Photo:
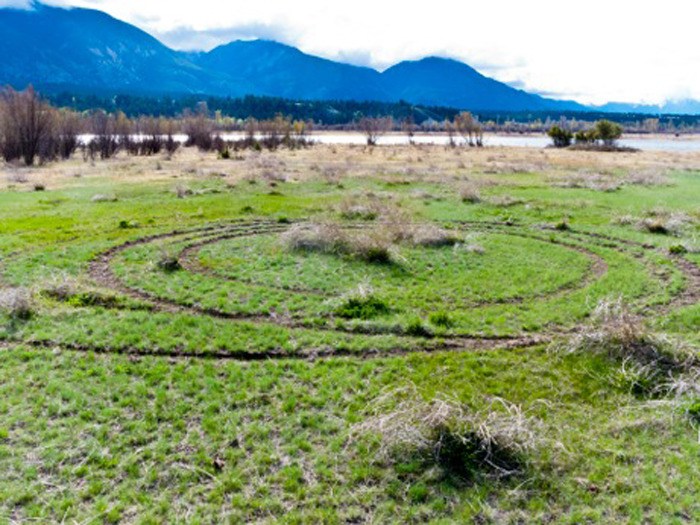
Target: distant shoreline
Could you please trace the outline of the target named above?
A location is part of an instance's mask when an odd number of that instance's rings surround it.
[[[681,142],[684,141],[700,141],[700,134],[696,133],[683,134],[667,133],[634,133],[631,132],[623,134],[622,139],[647,140],[673,140]],[[512,132],[484,132],[484,138],[492,137],[525,138],[545,138],[548,136],[543,132],[530,132],[526,133]],[[358,130],[313,130],[310,134],[311,137],[315,136],[352,135],[362,135],[363,133]],[[443,131],[430,132],[422,131],[414,133],[413,138],[426,137],[448,137],[447,133]],[[405,132],[391,131],[381,136],[386,137],[407,137]],[[455,134],[455,140],[461,140],[462,136]]]

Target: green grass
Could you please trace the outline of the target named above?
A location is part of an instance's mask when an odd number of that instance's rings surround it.
[[[620,296],[646,318],[650,327],[688,345],[700,345],[700,309],[696,303],[673,309],[667,306],[691,285],[667,249],[680,244],[690,248],[684,259],[700,265],[696,249],[700,228],[700,175],[694,172],[671,174],[672,185],[653,187],[624,186],[615,193],[552,187],[549,171],[469,176],[472,181],[486,180],[479,204],[464,204],[449,177],[442,180],[387,172],[349,178],[339,187],[315,179],[277,184],[273,191],[261,183],[228,185],[219,177],[182,172],[176,181],[201,192],[180,200],[172,191],[175,181],[140,181],[122,173],[153,168],[126,160],[110,165],[113,172],[75,178],[40,193],[10,189],[0,191],[0,288],[21,287],[33,291],[33,315],[24,321],[0,311],[0,522],[176,523],[241,522],[330,523],[581,522],[694,522],[700,520],[697,427],[686,414],[697,402],[636,397],[616,379],[620,364],[598,355],[563,355],[541,345],[523,349],[496,349],[480,338],[577,333],[599,300]],[[353,434],[355,426],[367,420],[377,399],[403,386],[413,388],[426,400],[445,394],[476,410],[500,398],[515,404],[536,421],[542,444],[528,457],[524,471],[503,480],[479,471],[472,480],[457,479],[418,458],[383,458],[380,436]],[[279,234],[293,222],[317,218],[336,220],[350,229],[363,224],[339,217],[337,205],[346,198],[369,192],[399,208],[413,220],[450,228],[464,241],[455,246],[428,248],[399,244],[390,264],[374,264],[336,254],[287,251]],[[621,215],[643,217],[655,208],[684,213],[691,219],[678,236],[655,235],[615,221]],[[112,247],[177,230],[184,233],[125,247],[108,264],[113,274],[136,295],[94,280],[90,261]],[[165,272],[157,262],[205,239],[213,239],[179,260],[181,268]],[[50,291],[63,281],[73,283],[69,296],[58,297]],[[315,171],[291,155],[285,159],[296,171]],[[94,194],[115,194],[115,202],[91,202]],[[218,239],[237,228],[258,234]]]
[[[245,521],[275,518],[285,522],[368,520],[414,522],[442,519],[467,522],[477,518],[505,521],[527,516],[529,521],[664,521],[671,514],[698,518],[696,434],[669,408],[651,406],[597,378],[610,365],[596,358],[580,356],[557,359],[542,349],[478,354],[445,354],[366,361],[358,360],[242,364],[234,362],[176,361],[54,353],[18,347],[4,354],[0,376],[0,411],[3,423],[0,456],[4,474],[0,482],[0,495],[6,518],[157,522],[170,521]],[[417,463],[389,465],[378,459],[373,438],[350,438],[349,429],[368,415],[368,406],[384,389],[413,384],[427,396],[444,391],[477,408],[488,395],[518,401],[530,414],[542,420],[542,432],[558,446],[540,451],[532,460],[531,470],[511,480],[480,479],[469,484],[449,479]]]

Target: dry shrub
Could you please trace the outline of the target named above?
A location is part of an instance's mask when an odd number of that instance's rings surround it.
[[[31,318],[36,310],[35,306],[34,295],[31,290],[24,288],[8,288],[4,289],[0,289],[0,312],[2,312],[13,320],[27,320]]]
[[[466,184],[459,188],[459,196],[462,202],[466,203],[475,204],[480,203],[482,200],[479,189],[476,185],[472,184]]]
[[[320,169],[321,177],[325,183],[326,182],[329,185],[340,186],[343,178],[347,176],[348,170],[347,166],[333,165],[328,165]]]
[[[627,175],[624,180],[625,184],[631,185],[650,186],[665,186],[672,185],[666,174],[657,170],[648,169],[648,170],[633,172]]]
[[[193,195],[193,191],[188,187],[184,185],[177,185],[173,190],[176,196],[181,199],[185,198],[185,197]]]
[[[614,192],[622,188],[622,182],[607,174],[593,173],[580,173],[560,178],[552,179],[552,185],[555,187],[575,189],[585,189],[604,192]]]
[[[390,391],[374,401],[370,407],[370,415],[367,420],[353,427],[351,435],[355,438],[369,434],[380,437],[378,455],[382,461],[417,457],[423,460],[427,466],[439,466],[446,474],[471,479],[480,474],[488,474],[502,477],[522,472],[527,463],[528,455],[535,451],[541,442],[538,433],[539,422],[525,415],[520,408],[499,398],[489,399],[485,407],[479,410],[473,410],[452,397],[439,395],[428,401],[424,400],[414,385]]]

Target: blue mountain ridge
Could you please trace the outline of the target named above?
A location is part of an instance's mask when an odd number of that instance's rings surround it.
[[[583,111],[590,109],[573,101],[553,100],[517,89],[483,75],[468,65],[452,59],[433,57],[399,63],[383,72],[308,55],[293,47],[269,40],[235,41],[203,53],[186,53],[171,49],[144,31],[97,10],[80,8],[60,8],[35,2],[30,9],[0,8],[0,84],[23,88],[31,83],[39,90],[106,94],[195,94],[238,97],[246,95],[269,96],[303,100],[346,100],[396,102],[403,100],[411,103],[474,110],[537,111],[545,110]],[[617,104],[613,106],[618,112],[623,105]]]

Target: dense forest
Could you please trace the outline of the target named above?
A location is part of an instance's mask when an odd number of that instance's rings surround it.
[[[381,102],[322,100],[317,101],[293,100],[271,97],[248,96],[240,98],[226,98],[196,95],[157,97],[132,95],[100,96],[92,94],[78,94],[64,92],[47,96],[52,104],[80,111],[100,109],[113,113],[120,111],[130,117],[150,116],[176,117],[205,103],[208,110],[220,117],[236,120],[251,118],[262,120],[271,119],[280,114],[292,120],[312,121],[316,129],[352,129],[362,117],[391,117],[399,130],[402,122],[410,121],[426,131],[441,130],[444,122],[453,119],[461,111],[455,108],[415,105],[403,101],[395,103]],[[602,119],[607,119],[621,124],[627,132],[650,133],[660,132],[687,133],[700,131],[700,115],[662,115],[652,118],[646,114],[623,113],[550,111],[542,112],[473,112],[486,131],[531,132],[547,131],[555,123],[566,122],[571,129],[584,128],[590,123]]]

